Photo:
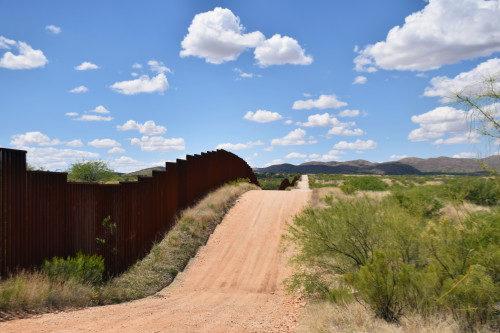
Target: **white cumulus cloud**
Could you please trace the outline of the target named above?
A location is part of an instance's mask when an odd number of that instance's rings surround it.
[[[117,128],[120,131],[126,131],[135,130],[147,136],[152,136],[164,134],[167,130],[164,126],[158,125],[152,120],[147,121],[142,124],[134,120],[129,120],[122,125],[118,125]]]
[[[150,68],[151,71],[155,73],[171,73],[171,69],[166,66],[165,66],[163,62],[155,60],[149,60],[148,63],[147,63]]]
[[[258,140],[256,141],[251,141],[244,143],[223,143],[216,146],[216,149],[220,149],[231,150],[235,151],[247,149],[264,144],[262,141]]]
[[[312,56],[305,54],[305,50],[300,46],[297,40],[288,36],[281,36],[280,34],[276,34],[266,40],[255,48],[254,53],[255,58],[259,66],[265,67],[273,65],[282,65],[286,64],[301,65],[310,65],[313,61]]]
[[[424,95],[430,97],[441,97],[441,102],[446,103],[452,101],[456,93],[459,93],[467,95],[479,93],[484,87],[484,81],[491,79],[496,80],[493,88],[500,91],[500,58],[492,58],[480,64],[470,71],[463,72],[452,78],[444,76],[438,76],[431,79],[430,84],[424,91]]]
[[[477,153],[469,152],[460,152],[462,153],[455,154],[451,157],[456,158],[477,158]]]
[[[150,152],[153,151],[164,151],[185,150],[185,142],[183,138],[166,138],[162,136],[143,136],[140,138],[132,138],[130,142],[133,145],[140,146],[141,150]]]
[[[377,147],[377,143],[375,141],[371,140],[365,140],[357,139],[357,140],[353,142],[341,141],[337,143],[334,145],[334,149],[341,150],[367,150],[374,149]]]
[[[282,146],[291,145],[298,145],[313,144],[317,142],[312,138],[307,138],[306,135],[306,131],[302,129],[298,128],[297,129],[293,130],[283,137],[274,139],[271,141],[271,145],[275,146],[278,145],[284,145]]]
[[[456,63],[462,60],[475,58],[490,55],[500,50],[500,26],[498,22],[500,15],[500,6],[498,0],[429,0],[423,9],[406,17],[403,25],[394,27],[389,31],[385,40],[367,46],[359,51],[359,55],[354,60],[356,69],[360,71],[373,71],[377,68],[392,70],[426,71],[438,68],[444,65]]]
[[[97,159],[100,155],[92,152],[70,149],[61,149],[53,147],[24,147],[23,149],[27,150],[27,160],[30,165],[37,167],[42,167],[49,170],[66,170],[71,164],[87,160]]]
[[[467,133],[462,133],[454,135],[444,139],[442,138],[438,139],[434,141],[434,144],[438,145],[447,144],[445,145],[456,144],[463,144],[478,143],[479,141],[480,135],[476,132],[465,132]]]
[[[402,154],[403,155],[394,154],[390,156],[390,160],[397,161],[408,157],[408,155]]]
[[[28,132],[21,134],[16,134],[11,137],[11,144],[16,147],[24,147],[33,145],[40,146],[52,146],[61,144],[61,141],[58,139],[52,139],[44,133],[37,131],[31,131],[33,132]]]
[[[151,77],[147,75],[143,75],[136,79],[116,82],[110,86],[111,89],[121,94],[128,95],[133,95],[141,93],[159,93],[161,94],[167,90],[169,86],[167,78],[165,73],[161,72],[156,75]]]
[[[102,139],[95,139],[89,142],[88,141],[88,145],[93,147],[96,148],[107,148],[120,147],[121,145],[120,143],[112,139],[106,138]]]
[[[299,123],[299,125],[306,127],[323,127],[340,124],[339,120],[335,117],[331,115],[328,113],[325,113],[321,114],[314,114],[307,117],[308,121],[304,123]]]
[[[249,72],[246,72],[238,68],[234,68],[234,72],[236,72],[237,73],[239,78],[243,79],[247,79],[257,77],[262,77],[260,76],[262,75]]]
[[[425,113],[411,117],[412,122],[419,125],[419,128],[413,130],[409,133],[408,138],[411,141],[427,141],[442,138],[447,135],[462,135],[468,132],[469,127],[467,121],[468,113],[448,106],[442,106]],[[451,143],[460,143],[461,140],[455,138],[450,141],[440,140],[435,142],[438,144]]]
[[[343,152],[341,150],[333,149],[323,154],[310,154],[308,155],[306,160],[309,161],[315,161],[328,162],[333,161],[340,160],[340,156]]]
[[[359,110],[355,109],[347,109],[340,112],[339,111],[339,116],[342,117],[355,117],[360,115],[362,113]]]
[[[79,117],[73,119],[80,121],[92,122],[109,121],[113,120],[114,118],[110,116],[106,116],[91,114],[83,114]]]
[[[94,70],[99,69],[99,66],[91,62],[85,61],[80,64],[76,66],[75,65],[75,70],[79,71],[83,71]]]
[[[80,85],[68,91],[71,93],[78,94],[82,94],[88,92],[89,90],[86,86],[82,85]]]
[[[250,121],[262,123],[266,123],[276,121],[282,119],[282,116],[278,113],[260,109],[254,112],[250,111],[249,111],[245,114],[243,118]]]
[[[364,134],[363,130],[359,128],[353,128],[353,126],[355,126],[354,122],[349,122],[351,123],[343,123],[337,126],[333,126],[328,132],[327,135],[330,136],[334,135],[345,136],[360,136]]]
[[[53,25],[52,24],[50,25],[45,26],[45,30],[53,34],[59,34],[63,31],[62,30],[59,26]]]
[[[368,79],[366,78],[368,77],[362,76],[356,76],[354,80],[353,79],[353,84],[356,84],[361,85],[366,83]]]
[[[284,157],[287,159],[303,159],[307,157],[307,154],[304,154],[296,152],[293,152],[288,154]]]
[[[93,109],[88,112],[91,112],[101,114],[109,114],[110,112],[106,107],[102,105],[99,105]]]
[[[245,29],[240,23],[240,19],[230,9],[217,7],[212,10],[195,15],[188,29],[188,32],[181,43],[182,49],[180,52],[181,57],[193,56],[203,58],[206,62],[216,64],[234,60],[244,51],[248,48],[253,48],[260,44],[265,38],[263,34],[258,31],[249,33],[245,33]]]
[[[122,172],[130,172],[146,168],[152,166],[152,164],[148,164],[137,160],[128,156],[121,156],[115,159],[114,159],[109,162],[110,167],[117,171]]]
[[[0,36],[0,49],[5,49],[10,50],[14,48],[18,50],[16,55],[10,51],[5,52],[0,59],[0,68],[4,68],[14,70],[23,70],[43,67],[49,62],[41,50],[36,50],[26,43],[21,41],[17,41],[9,39],[3,36]]]
[[[71,147],[82,147],[84,145],[82,141],[83,140],[77,139],[69,141],[68,140],[65,144],[66,146]]]
[[[321,109],[333,109],[342,107],[347,106],[347,103],[339,100],[335,95],[331,94],[332,95],[321,95],[316,99],[298,100],[293,103],[292,108],[296,110],[302,110],[304,109],[309,110],[314,108]]]
[[[327,136],[337,135],[344,136],[356,136],[363,135],[364,131],[360,129],[355,127],[356,123],[352,121],[350,122],[340,122],[337,118],[333,116],[328,113],[322,114],[316,114],[308,116],[308,121],[304,123],[297,123],[300,125],[306,127],[324,127],[331,126],[330,130],[327,132]]]
[[[113,147],[106,152],[109,154],[118,154],[126,152],[124,151],[126,150],[121,147]]]

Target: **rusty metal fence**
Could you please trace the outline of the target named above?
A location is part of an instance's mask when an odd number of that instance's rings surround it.
[[[106,268],[111,275],[124,270],[149,251],[153,243],[172,227],[177,213],[182,209],[194,204],[203,195],[229,181],[239,178],[248,178],[252,183],[257,183],[254,173],[244,160],[229,152],[220,150],[189,156],[184,160],[178,159],[175,163],[167,162],[165,171],[154,171],[151,177],[139,177],[138,182],[122,182],[118,184],[97,184],[68,182],[66,173],[26,170],[26,151],[0,148],[0,278],[19,269],[29,269],[39,266],[47,257],[72,255],[79,251],[90,254],[100,254],[105,258]]]

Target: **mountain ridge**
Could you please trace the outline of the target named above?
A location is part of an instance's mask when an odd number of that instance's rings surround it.
[[[261,168],[253,168],[256,173],[343,173],[403,175],[408,174],[486,174],[488,169],[494,170],[500,173],[500,155],[494,155],[487,157],[478,159],[474,158],[455,158],[443,156],[430,158],[407,157],[396,161],[382,162],[378,163],[359,159],[357,160],[341,162],[337,161],[319,162],[321,161],[311,161],[296,165],[288,163],[279,164]]]

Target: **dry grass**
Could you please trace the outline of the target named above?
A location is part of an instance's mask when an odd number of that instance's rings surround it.
[[[313,303],[308,305],[299,326],[298,332],[356,332],[413,333],[447,333],[460,332],[460,326],[450,317],[434,317],[425,319],[417,315],[402,318],[400,324],[392,324],[375,317],[371,310],[367,309],[360,304],[356,302],[344,305],[337,305],[325,302]]]
[[[143,259],[139,261],[126,272],[111,281],[101,289],[101,302],[105,304],[120,302],[141,298],[153,294],[167,286],[172,282],[177,274],[182,271],[189,261],[196,253],[199,247],[205,244],[217,225],[221,222],[225,214],[234,204],[239,196],[246,191],[258,188],[245,182],[233,185],[227,185],[209,194],[193,207],[183,211],[175,225],[166,235],[162,241],[154,245],[150,253]]]
[[[74,280],[60,281],[52,281],[44,274],[36,272],[30,273],[26,272],[22,272],[14,276],[1,282],[0,285],[0,319],[4,320],[21,315],[21,316],[32,313],[38,313],[65,308],[79,308],[96,304],[97,296],[96,290],[91,286]]]
[[[439,180],[433,180],[429,181],[425,181],[422,185],[421,183],[421,186],[434,186],[443,185],[444,183],[443,181]]]
[[[390,194],[390,191],[356,191],[356,193],[352,195],[345,194],[340,188],[336,187],[324,187],[320,188],[314,188],[311,199],[311,207],[326,207],[324,201],[326,197],[330,197],[335,200],[358,198],[366,197],[371,199],[380,200],[386,196]]]
[[[440,211],[443,216],[454,220],[463,218],[468,215],[472,213],[484,211],[482,212],[492,211],[489,207],[477,205],[469,202],[465,202],[458,205],[448,204],[443,207]]]

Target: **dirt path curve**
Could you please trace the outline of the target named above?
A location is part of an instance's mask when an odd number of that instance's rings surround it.
[[[310,190],[297,189],[290,191],[251,191],[244,194],[219,225],[205,247],[201,249],[182,274],[177,277],[173,284],[151,297],[123,304],[89,308],[81,310],[42,315],[37,317],[0,323],[0,332],[286,332],[293,331],[296,326],[302,302],[290,296],[283,290],[282,281],[290,272],[287,266],[287,254],[283,252],[280,242],[285,225],[295,214],[301,210],[310,198]]]

